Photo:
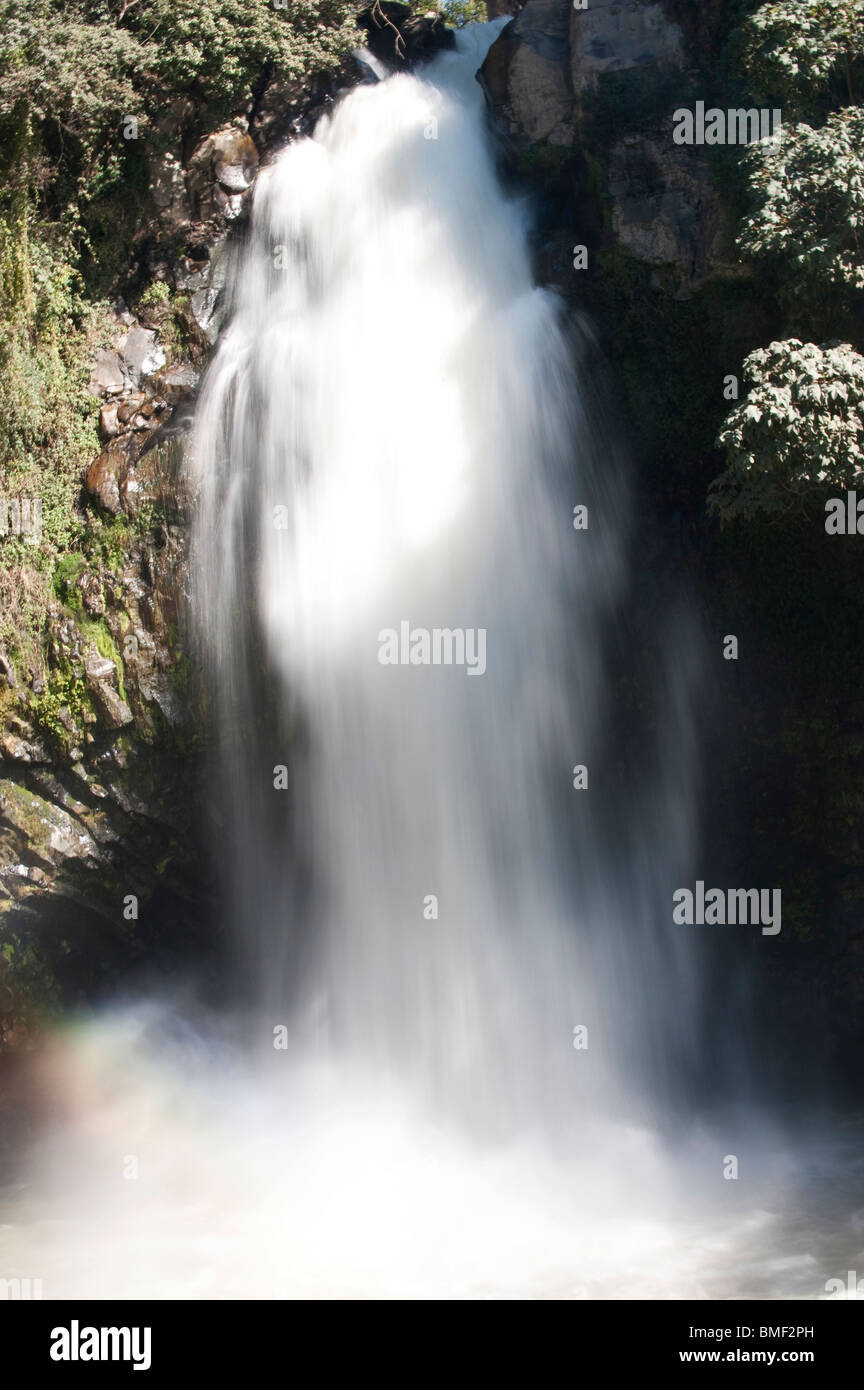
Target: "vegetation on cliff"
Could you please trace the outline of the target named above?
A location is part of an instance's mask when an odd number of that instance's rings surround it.
[[[194,898],[193,770],[183,756],[189,735],[188,664],[179,634],[184,554],[182,502],[170,436],[160,440],[158,427],[189,382],[205,345],[189,312],[189,295],[153,278],[153,258],[142,254],[162,236],[153,184],[166,157],[183,176],[182,161],[226,117],[249,115],[272,83],[300,95],[309,76],[334,71],[357,40],[357,0],[222,0],[190,6],[177,0],[0,0],[0,503],[40,500],[42,534],[0,534],[0,981],[13,1003],[0,1007],[0,1040],[19,1035],[29,1009],[92,991],[97,976],[152,950],[161,930],[193,940],[187,901]],[[122,913],[129,892],[143,904],[140,925]],[[150,350],[170,377],[155,379],[142,360]],[[156,894],[166,902],[158,920],[143,908]],[[99,358],[113,383],[93,388]],[[118,357],[117,344],[131,330],[137,346]]]
[[[722,518],[785,510],[822,488],[855,486],[864,476],[864,349],[859,327],[864,295],[864,108],[853,103],[856,75],[864,57],[864,14],[859,4],[841,0],[805,0],[794,5],[774,2],[760,7],[743,25],[739,48],[751,88],[766,99],[787,102],[792,112],[810,111],[809,119],[787,124],[780,142],[765,141],[748,148],[744,157],[750,207],[739,232],[740,251],[755,264],[794,332],[749,355],[744,368],[752,384],[746,399],[733,409],[718,438],[727,453],[727,469],[712,488],[711,507]],[[838,326],[848,331],[850,342],[837,342]],[[800,341],[809,331],[814,341]]]

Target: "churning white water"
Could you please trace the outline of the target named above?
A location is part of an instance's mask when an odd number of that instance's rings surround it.
[[[314,138],[293,144],[259,177],[250,239],[235,281],[234,311],[201,402],[194,456],[200,491],[197,537],[198,602],[226,746],[220,774],[234,859],[229,869],[242,956],[259,967],[253,994],[274,1010],[291,1000],[292,1047],[311,1039],[327,1053],[392,1073],[481,1126],[520,1128],[530,1116],[564,1128],[614,1093],[624,1034],[640,1029],[640,1047],[659,1060],[688,1032],[689,963],[679,936],[656,929],[656,884],[685,868],[692,819],[686,669],[667,716],[679,745],[652,789],[652,815],[637,806],[614,838],[588,813],[591,791],[572,789],[576,766],[591,768],[603,725],[602,635],[620,592],[626,505],[613,449],[590,420],[580,374],[590,369],[591,343],[564,336],[557,300],[532,282],[524,208],[504,197],[495,172],[476,72],[489,31],[482,25],[423,79],[403,75],[353,91],[318,128]],[[261,729],[261,681],[270,672],[291,725]],[[681,989],[676,1009],[653,1012],[641,966]],[[587,1027],[590,1048],[574,1060],[573,1029]],[[273,792],[279,766],[291,759],[291,788]],[[588,505],[589,530],[573,529],[577,505]],[[290,823],[273,803],[291,797]]]
[[[793,1165],[779,1136],[738,1122],[686,1132],[659,1123],[675,1106],[674,1078],[699,1046],[700,972],[692,940],[671,925],[671,890],[689,879],[694,804],[690,710],[698,655],[683,626],[654,665],[661,717],[649,770],[611,817],[592,809],[610,738],[604,647],[626,584],[627,495],[614,446],[593,416],[591,337],[563,332],[557,301],[532,282],[525,210],[500,189],[474,74],[498,26],[474,26],[421,77],[402,75],[352,91],[307,139],[291,145],[259,176],[249,237],[233,270],[229,319],[202,396],[191,456],[199,491],[194,594],[220,747],[212,784],[224,900],[233,919],[247,1030],[241,1044],[164,1006],[133,1008],[58,1038],[43,1067],[65,1113],[27,1163],[3,1220],[0,1275],[42,1278],[47,1296],[586,1298],[820,1297],[826,1279],[851,1267],[864,1225],[843,1226],[801,1192],[825,1177],[805,1151]],[[741,1181],[723,1181],[726,1154],[741,1155]],[[573,529],[573,507],[588,506],[588,530]],[[575,767],[588,767],[588,790],[573,788]]]

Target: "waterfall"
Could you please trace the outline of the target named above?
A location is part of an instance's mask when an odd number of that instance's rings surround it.
[[[357,88],[306,139],[288,146],[258,178],[249,238],[234,277],[233,312],[201,399],[192,454],[199,498],[195,553],[198,609],[223,738],[215,796],[224,804],[224,852],[241,964],[253,969],[252,993],[275,1027],[285,1021],[293,1042],[398,1074],[465,1113],[507,1126],[537,1115],[576,1116],[579,1097],[609,1098],[615,1088],[616,1035],[639,1035],[639,1051],[662,1054],[686,1023],[688,989],[664,1018],[655,1005],[691,968],[664,919],[656,882],[686,858],[692,814],[685,696],[669,706],[681,747],[660,774],[651,808],[636,803],[612,837],[591,810],[607,697],[601,647],[622,595],[628,496],[614,445],[593,420],[586,385],[596,350],[590,336],[564,332],[560,302],[532,280],[526,208],[505,196],[497,178],[476,69],[494,26],[477,26],[429,69]],[[574,1057],[575,1029],[584,1028],[585,1058]],[[587,529],[575,529],[575,507],[587,506]]]
[[[396,75],[351,91],[307,138],[285,148],[259,176],[248,234],[233,247],[227,320],[201,396],[188,460],[198,494],[191,581],[214,735],[209,800],[219,895],[233,928],[234,1008],[216,1019],[188,996],[131,1001],[56,1034],[34,1065],[35,1093],[50,1100],[52,1119],[25,1157],[23,1182],[0,1193],[0,1275],[41,1279],[47,1298],[812,1298],[855,1261],[853,1163],[816,1139],[775,1135],[763,1114],[728,1113],[671,1125],[689,1080],[698,1084],[710,977],[701,929],[672,924],[672,892],[694,879],[697,747],[694,712],[704,662],[697,629],[678,608],[663,603],[638,662],[638,710],[615,691],[636,593],[650,583],[597,353],[590,330],[531,276],[529,209],[501,188],[475,71],[499,25],[473,26],[420,76]],[[713,1029],[712,1042],[731,1056],[738,1017]],[[741,1159],[742,1182],[723,1180],[728,1156]],[[824,1221],[827,1191],[843,1219]]]

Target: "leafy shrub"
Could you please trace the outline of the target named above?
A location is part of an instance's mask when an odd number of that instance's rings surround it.
[[[831,486],[848,487],[864,482],[864,358],[848,344],[829,344],[821,347],[791,338],[752,353],[743,364],[752,389],[727,417],[718,442],[727,452],[727,469],[712,485],[709,509],[722,518],[759,512],[778,513],[800,506],[805,496]]]
[[[852,107],[831,115],[823,127],[815,129],[806,124],[786,129],[781,143],[763,142],[749,146],[746,156],[752,191],[759,206],[744,222],[739,241],[742,251],[755,258],[773,258],[782,263],[783,275],[791,278],[790,288],[799,291],[825,285],[864,289],[864,108]]]
[[[741,62],[756,97],[780,97],[790,109],[811,106],[816,97],[827,90],[833,78],[841,74],[849,101],[855,102],[855,72],[864,60],[864,7],[859,0],[775,0],[763,5],[743,23],[740,36]]]

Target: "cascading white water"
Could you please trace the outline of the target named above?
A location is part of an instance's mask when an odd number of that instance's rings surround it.
[[[584,384],[593,347],[564,337],[555,299],[532,285],[523,208],[505,199],[495,177],[475,71],[498,26],[476,26],[428,70],[353,91],[309,139],[289,147],[259,178],[250,237],[233,278],[232,313],[200,402],[192,459],[199,487],[194,596],[208,659],[221,754],[212,781],[224,879],[254,1031],[252,1049],[181,1006],[143,1004],[60,1034],[42,1064],[58,1113],[0,1213],[0,1277],[41,1278],[47,1297],[396,1297],[657,1298],[820,1297],[826,1278],[852,1267],[861,1225],[826,1217],[818,1195],[831,1163],[805,1148],[796,1167],[761,1118],[658,1140],[674,1074],[695,1047],[700,1000],[693,939],[671,926],[671,889],[690,880],[693,741],[688,729],[694,643],[671,621],[671,656],[656,658],[660,742],[614,815],[596,813],[610,742],[603,644],[625,586],[626,490]],[[485,666],[381,665],[379,633],[410,628],[486,631]],[[723,1182],[723,1155],[741,1154],[743,1182]],[[572,506],[590,504],[589,531],[572,530]],[[573,765],[589,766],[589,790],[571,789]],[[290,764],[289,789],[274,790],[274,766]],[[577,1025],[588,1025],[588,1050],[571,1046]],[[808,1167],[817,1199],[801,1192]],[[289,1047],[272,1046],[284,1024]]]
[[[266,1004],[275,1011],[292,982],[299,1040],[305,1012],[328,1048],[384,1066],[497,1123],[523,1122],[530,1110],[566,1122],[576,1095],[611,1095],[616,1031],[601,1016],[612,1000],[649,1050],[687,1022],[683,1004],[647,1025],[645,979],[627,980],[651,930],[650,966],[666,991],[686,966],[651,922],[655,878],[686,860],[689,831],[672,814],[691,800],[686,731],[655,792],[662,811],[625,864],[586,811],[568,816],[559,803],[592,794],[570,789],[574,765],[590,765],[604,699],[599,640],[619,591],[626,497],[616,463],[587,415],[577,345],[563,334],[558,303],[532,282],[524,208],[505,198],[496,177],[475,70],[492,35],[481,25],[421,78],[403,75],[353,91],[308,139],[290,146],[259,178],[248,246],[235,282],[233,315],[200,403],[193,453],[200,494],[197,533],[198,605],[227,736],[224,771],[243,952],[255,935]],[[418,637],[408,664],[381,664],[383,632],[467,632],[471,666],[425,664]],[[262,668],[272,670],[302,724],[306,762],[297,756],[299,738],[237,743],[256,724]],[[274,834],[273,768],[293,762],[296,860],[305,866],[310,898],[302,902],[289,870],[290,838]],[[597,1041],[588,1063],[574,1068],[572,1034],[582,1024]],[[590,502],[588,531],[573,527],[573,507]],[[616,902],[615,876],[628,885]]]

